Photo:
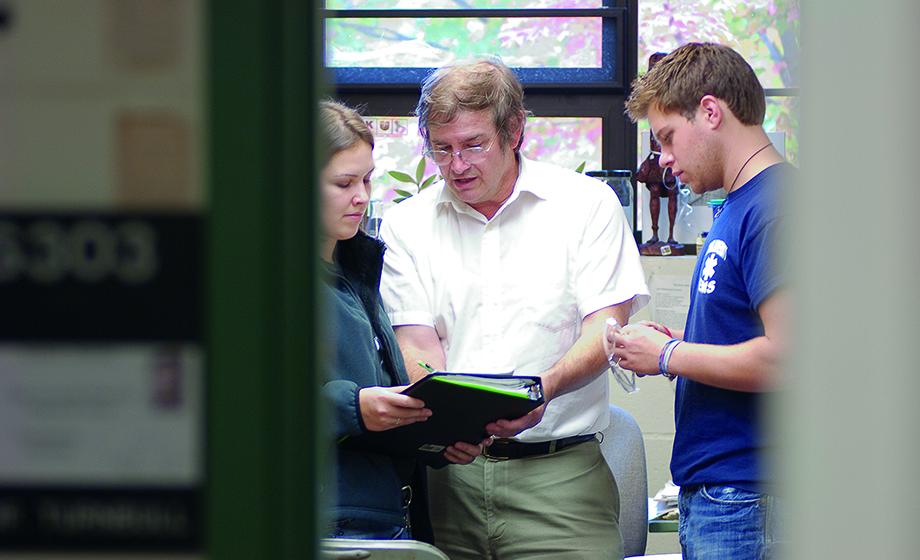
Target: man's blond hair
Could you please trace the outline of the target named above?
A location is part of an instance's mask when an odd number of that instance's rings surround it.
[[[430,126],[443,126],[452,122],[461,111],[490,111],[491,116],[502,146],[511,146],[516,150],[520,148],[527,113],[523,103],[523,87],[513,71],[497,59],[481,59],[472,62],[448,65],[436,70],[424,80],[416,112],[419,119],[419,130],[427,145]],[[513,137],[514,131],[519,129],[521,134]]]
[[[725,102],[736,118],[745,125],[762,125],[765,113],[765,100],[764,91],[753,69],[737,52],[726,46],[713,43],[689,43],[680,47],[658,62],[645,74],[634,80],[631,93],[626,102],[626,112],[634,122],[647,117],[650,107],[667,114],[677,112],[688,119],[693,119],[703,95],[711,95]]]

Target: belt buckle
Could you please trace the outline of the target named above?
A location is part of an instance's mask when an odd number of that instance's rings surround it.
[[[484,446],[481,455],[486,458],[495,461],[501,461],[510,460],[511,456],[493,455],[490,451],[495,443],[500,440],[496,439],[488,446]],[[506,442],[501,442],[500,445],[502,445]]]

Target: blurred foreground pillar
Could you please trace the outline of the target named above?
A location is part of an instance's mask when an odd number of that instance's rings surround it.
[[[920,44],[914,25],[920,20],[920,4],[907,0],[860,3],[802,1],[802,56],[801,183],[794,194],[789,246],[796,308],[792,323],[796,346],[789,373],[789,392],[780,405],[778,428],[785,447],[779,461],[791,517],[787,527],[794,541],[786,557],[800,559],[917,558],[918,488],[915,481],[920,450],[920,408],[914,403],[920,391],[919,343],[920,305],[916,282],[920,270],[918,188],[913,177],[920,146],[917,95],[920,72],[912,59]]]

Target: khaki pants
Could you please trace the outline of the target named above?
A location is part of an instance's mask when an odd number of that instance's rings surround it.
[[[616,484],[595,440],[589,441],[552,454],[504,461],[494,461],[479,457],[471,465],[451,465],[442,469],[429,471],[431,513],[436,543],[452,560],[567,559],[623,559],[622,540],[618,529],[619,499]]]

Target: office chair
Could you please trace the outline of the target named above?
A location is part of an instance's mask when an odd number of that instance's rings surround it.
[[[641,556],[645,553],[648,535],[648,506],[647,469],[644,442],[640,428],[635,419],[624,409],[610,404],[610,425],[602,432],[603,438],[600,445],[602,453],[617,483],[620,497],[620,511],[619,524],[626,557]]]
[[[412,540],[377,540],[337,539],[325,538],[320,540],[320,558],[327,560],[360,560],[364,559],[377,560],[450,560],[443,552],[429,544]]]

